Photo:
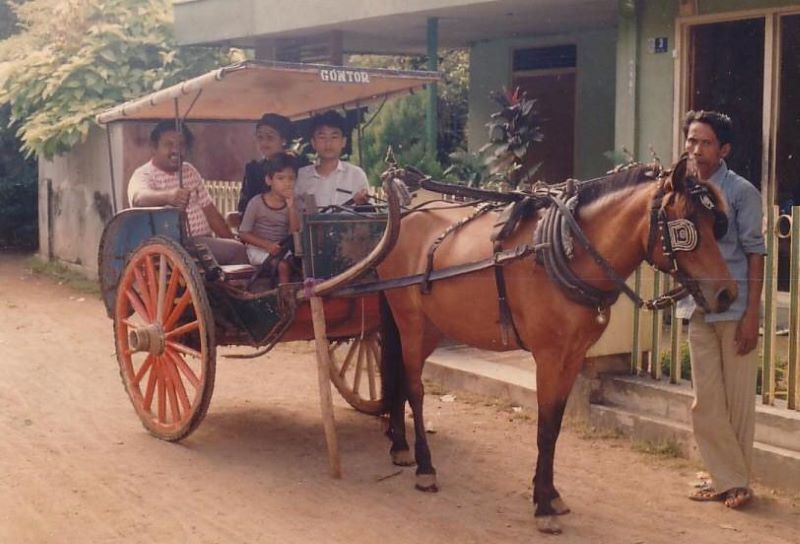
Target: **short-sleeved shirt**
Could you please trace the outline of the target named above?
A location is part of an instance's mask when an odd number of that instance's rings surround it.
[[[183,187],[191,190],[190,198],[186,210],[188,221],[189,236],[211,236],[212,230],[202,209],[209,205],[213,205],[213,201],[204,184],[201,176],[195,167],[186,161],[182,163]],[[143,189],[159,191],[171,190],[180,187],[180,183],[177,172],[172,173],[164,171],[155,166],[151,160],[136,169],[132,175],[128,187],[128,200],[133,203],[138,192]]]
[[[278,209],[273,208],[267,205],[262,195],[258,195],[250,200],[245,211],[239,230],[276,243],[281,241],[289,235],[289,219],[288,206],[284,204],[284,206]]]
[[[763,233],[763,215],[761,194],[750,182],[727,167],[723,160],[721,165],[709,180],[720,188],[728,204],[728,231],[718,242],[721,253],[727,264],[731,275],[738,284],[738,296],[729,309],[720,313],[706,314],[705,322],[730,321],[738,321],[743,315],[747,305],[748,295],[748,254],[767,254]],[[678,302],[676,316],[682,319],[690,319],[696,308],[696,303],[692,297],[687,297]]]
[[[322,176],[317,172],[315,164],[300,168],[295,186],[295,193],[301,201],[304,194],[314,195],[317,207],[324,207],[332,205],[341,205],[353,198],[355,194],[364,189],[368,189],[368,182],[366,174],[360,167],[344,161],[339,161],[336,169],[327,176]]]

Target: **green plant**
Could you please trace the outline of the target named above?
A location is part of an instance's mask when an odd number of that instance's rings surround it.
[[[680,365],[680,373],[682,378],[689,380],[691,379],[691,361],[688,343],[684,340],[680,345],[679,351]],[[660,360],[661,370],[663,375],[670,375],[671,359],[671,351],[666,351],[661,354]]]
[[[535,104],[535,100],[529,99],[517,89],[512,93],[502,93],[494,92],[490,95],[497,102],[501,109],[491,115],[491,121],[487,124],[490,140],[475,153],[456,151],[450,155],[451,165],[445,171],[445,176],[450,180],[471,186],[482,186],[500,189],[516,188],[533,182],[534,176],[541,164],[528,165],[528,155],[536,142],[542,141],[543,137]]]
[[[12,6],[21,31],[0,42],[0,104],[11,104],[11,123],[17,127],[25,153],[51,157],[85,140],[98,112],[111,106],[204,72],[227,61],[226,50],[203,48],[177,48],[173,34],[171,1],[165,0],[30,0]]]
[[[420,128],[424,126],[425,114],[425,100],[421,95],[414,95],[409,97],[386,104],[380,114],[364,133],[360,145],[361,164],[371,181],[376,182],[386,167],[384,160],[387,149],[391,147],[399,164],[409,164],[436,178],[441,176],[442,168],[435,155],[427,150],[424,133]]]
[[[38,237],[37,208],[37,169],[34,161],[25,159],[19,151],[20,143],[11,130],[0,128],[0,248],[11,247],[30,249],[37,247]],[[0,107],[0,127],[8,127],[9,106]]]
[[[638,440],[633,442],[632,446],[635,451],[663,458],[676,458],[683,457],[683,453],[680,445],[673,439],[661,439],[656,441],[644,440]]]

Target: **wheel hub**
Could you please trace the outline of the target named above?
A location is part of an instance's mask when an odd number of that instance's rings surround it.
[[[156,355],[162,355],[165,349],[166,340],[164,332],[162,328],[159,324],[153,324],[130,330],[128,336],[129,347],[136,352],[146,352]]]

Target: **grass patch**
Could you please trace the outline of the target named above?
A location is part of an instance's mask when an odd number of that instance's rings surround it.
[[[616,428],[610,429],[597,427],[580,420],[570,420],[567,425],[570,431],[574,432],[578,438],[585,440],[591,440],[598,439],[602,440],[611,439],[618,439],[624,437],[622,431]]]
[[[33,273],[39,275],[46,276],[56,281],[60,284],[64,284],[73,289],[84,293],[100,297],[100,290],[98,282],[87,278],[79,273],[58,262],[47,262],[33,256],[28,263]]]
[[[636,451],[662,458],[679,458],[683,457],[682,451],[679,445],[675,440],[667,439],[658,441],[640,440],[633,441],[632,448]]]

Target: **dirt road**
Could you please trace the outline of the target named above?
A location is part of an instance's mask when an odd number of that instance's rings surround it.
[[[209,414],[197,432],[180,444],[165,443],[146,434],[134,413],[118,376],[109,320],[100,301],[30,272],[23,257],[0,254],[0,543],[339,543],[521,543],[546,541],[568,543],[800,543],[800,505],[759,488],[757,499],[747,511],[732,512],[717,504],[695,504],[684,498],[697,468],[681,460],[661,459],[633,451],[624,439],[582,438],[577,429],[567,429],[559,443],[556,470],[557,484],[574,512],[564,519],[565,534],[554,538],[536,533],[530,502],[530,481],[535,454],[535,414],[518,413],[475,398],[444,402],[440,392],[426,398],[426,414],[435,433],[430,438],[441,490],[438,494],[423,494],[413,490],[413,470],[390,465],[380,420],[356,413],[337,398],[336,413],[345,475],[339,482],[328,478],[325,444],[318,411],[315,362],[310,344],[288,344],[255,361],[218,360],[217,383]]]

